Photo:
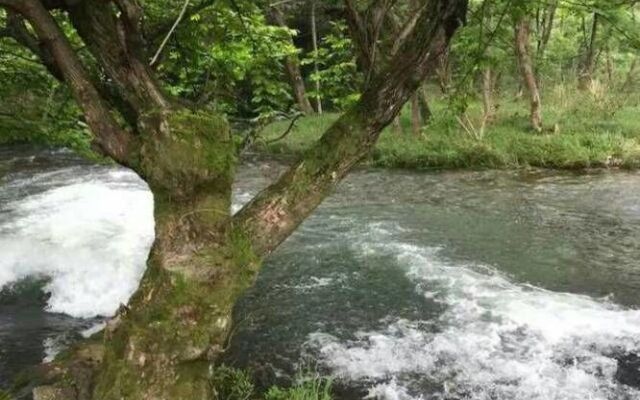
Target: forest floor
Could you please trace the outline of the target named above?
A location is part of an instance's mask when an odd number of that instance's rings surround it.
[[[426,170],[435,169],[513,169],[531,167],[562,169],[608,168],[640,168],[640,102],[629,95],[567,92],[557,89],[543,99],[544,121],[545,130],[540,134],[530,129],[526,99],[512,99],[499,101],[494,120],[481,132],[482,109],[480,102],[471,103],[465,121],[468,128],[463,128],[459,120],[447,108],[446,102],[439,100],[431,101],[433,116],[418,136],[412,133],[410,112],[405,109],[400,119],[402,131],[395,127],[387,127],[366,164],[377,167]],[[262,140],[256,144],[256,149],[273,155],[299,155],[315,142],[338,117],[339,113],[299,118],[294,128],[285,138],[273,141],[286,131],[291,121],[280,121],[267,126],[261,134]]]

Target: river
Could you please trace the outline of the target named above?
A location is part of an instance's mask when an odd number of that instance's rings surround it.
[[[587,400],[640,400],[640,174],[629,172],[599,172],[580,174],[535,171],[422,173],[363,169],[354,172],[324,204],[267,260],[257,282],[235,309],[237,325],[225,362],[253,369],[263,385],[311,368],[334,377],[338,395],[345,399],[364,398],[387,400]],[[0,193],[0,386],[24,366],[44,360],[73,340],[99,329],[102,316],[112,314],[136,287],[153,236],[152,199],[144,183],[123,168],[86,163],[68,152],[13,148],[0,150],[0,171],[5,170]],[[283,170],[281,163],[249,158],[240,168],[234,193],[236,209]]]

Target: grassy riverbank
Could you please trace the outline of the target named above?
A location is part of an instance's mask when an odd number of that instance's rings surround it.
[[[526,102],[519,100],[501,101],[495,120],[485,128],[484,135],[479,135],[481,107],[478,103],[472,104],[468,111],[469,119],[476,130],[463,128],[455,116],[448,112],[444,101],[434,101],[431,106],[434,116],[417,137],[411,133],[410,116],[406,109],[401,118],[402,133],[390,126],[382,135],[373,153],[367,163],[374,166],[389,168],[431,169],[491,168],[504,169],[532,167],[571,169],[606,167],[639,168],[640,163],[640,107],[631,99],[619,95],[614,98],[596,96],[591,93],[582,94],[557,92],[549,96],[545,108],[545,132],[538,134],[529,128]],[[338,116],[336,113],[301,118],[292,132],[282,140],[270,142],[281,135],[287,129],[289,122],[282,121],[269,125],[262,134],[264,140],[257,144],[256,148],[271,154],[284,155],[299,155],[316,141]]]

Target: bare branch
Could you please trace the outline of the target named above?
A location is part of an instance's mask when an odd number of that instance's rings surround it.
[[[185,0],[184,4],[177,18],[169,31],[160,45],[160,46],[151,60],[149,65],[152,66],[156,63],[164,48],[168,42],[173,33],[179,24],[182,20],[186,12],[188,5],[189,7],[190,0]]]

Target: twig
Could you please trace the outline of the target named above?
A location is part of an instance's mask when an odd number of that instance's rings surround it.
[[[158,61],[158,59],[175,30],[183,18],[186,12],[188,5],[189,7],[190,0],[186,0],[176,20],[169,31],[156,52],[149,65],[152,66]]]
[[[289,126],[285,132],[277,138],[266,141],[267,144],[269,144],[282,140],[288,136],[293,129],[295,124],[299,118],[300,118],[305,114],[299,113],[292,120]]]

